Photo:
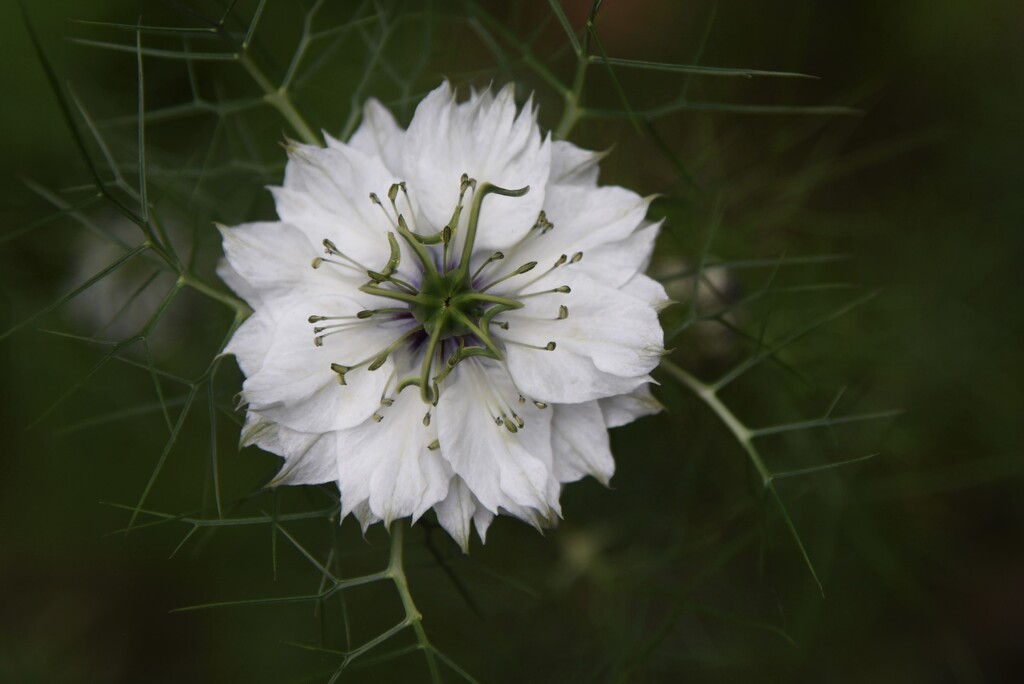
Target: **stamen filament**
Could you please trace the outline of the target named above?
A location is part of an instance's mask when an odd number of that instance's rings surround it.
[[[340,250],[333,241],[325,238],[322,241],[326,253],[333,256],[338,256],[349,262],[356,267],[357,270],[362,271],[367,270],[365,266]],[[337,262],[328,262],[331,263],[339,263]]]
[[[311,267],[315,270],[319,269],[320,266],[326,263],[343,268],[347,268],[356,272],[361,272],[361,269],[357,268],[352,265],[330,259],[326,259],[322,257],[314,257],[311,262]]]
[[[518,294],[517,296],[521,299],[555,293],[566,294],[571,293],[571,288],[568,286],[561,286],[553,289],[524,294]]]
[[[536,260],[525,264],[514,271],[492,282],[478,290],[479,293],[483,293],[492,287],[502,282],[511,278],[528,272],[532,270],[536,267],[537,263]]]
[[[406,331],[381,351],[372,354],[357,363],[347,366],[338,365],[347,372],[365,365],[370,372],[378,369],[386,363],[387,358],[395,349],[412,335],[422,330],[422,326],[415,326]]]
[[[500,251],[494,253],[483,262],[473,274],[470,278],[471,282],[476,280],[483,270],[491,263],[504,259],[504,254]]]

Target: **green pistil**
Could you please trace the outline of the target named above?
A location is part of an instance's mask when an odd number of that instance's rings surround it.
[[[488,183],[482,183],[477,187],[471,207],[465,242],[459,266],[453,272],[459,274],[459,278],[464,281],[465,289],[472,289],[469,275],[469,263],[473,252],[483,199],[489,194],[495,194],[508,197],[522,197],[530,190],[529,186],[517,189],[511,190],[492,185]]]

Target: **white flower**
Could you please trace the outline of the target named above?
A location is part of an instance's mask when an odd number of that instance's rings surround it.
[[[511,88],[474,94],[460,105],[446,82],[421,101],[408,129],[403,131],[380,102],[367,102],[363,124],[347,144],[328,137],[326,148],[291,143],[283,187],[272,188],[280,220],[222,229],[226,259],[220,274],[255,310],[227,346],[246,376],[242,396],[249,410],[242,439],[285,458],[275,484],[338,483],[343,517],[352,512],[363,525],[422,515],[433,507],[441,524],[466,550],[472,521],[482,539],[495,513],[507,513],[541,527],[557,519],[561,484],[590,474],[606,484],[614,469],[607,430],[659,409],[646,387],[662,352],[663,336],[655,309],[667,300],[664,290],[644,274],[659,226],[645,221],[649,201],[623,188],[597,186],[599,155],[540,135],[532,103],[517,112]]]

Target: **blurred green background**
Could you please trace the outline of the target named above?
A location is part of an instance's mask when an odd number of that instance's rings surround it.
[[[684,94],[690,106],[635,129],[626,118],[583,118],[570,137],[581,146],[613,150],[602,166],[603,181],[663,195],[651,212],[667,218],[654,269],[669,274],[699,260],[768,259],[769,267],[715,271],[700,308],[727,308],[768,287],[781,289],[729,311],[726,324],[773,338],[876,289],[880,295],[809,335],[728,388],[722,397],[752,427],[820,416],[844,386],[836,414],[902,409],[895,418],[764,440],[772,469],[808,467],[878,453],[862,463],[778,483],[825,590],[822,597],[774,506],[764,501],[742,451],[708,408],[665,372],[657,375],[667,412],[614,432],[618,469],[611,490],[587,480],[563,493],[564,524],[544,535],[506,518],[465,558],[427,519],[407,535],[410,581],[432,641],[481,682],[674,682],[678,681],[1013,682],[1024,676],[1023,356],[1020,260],[1024,219],[1024,6],[1011,2],[691,2],[606,0],[596,27],[610,56],[814,74],[819,80],[716,78],[620,69],[618,86],[598,64],[590,68],[583,103],[594,110],[622,110],[618,87],[639,113]],[[312,603],[169,612],[208,602],[317,593],[319,575],[284,534],[265,524],[199,531],[174,553],[191,526],[177,522],[121,533],[138,500],[187,396],[171,376],[200,375],[231,321],[231,312],[188,291],[176,297],[149,339],[93,373],[108,347],[55,335],[52,331],[116,340],[135,331],[103,324],[149,273],[133,267],[0,342],[3,478],[0,497],[0,680],[15,682],[324,682],[339,664],[338,651],[384,630],[400,616],[398,598],[386,587],[359,589],[314,611]],[[534,40],[530,55],[569,83],[574,62],[546,1],[505,3],[336,3],[318,16],[319,28],[366,16],[341,43],[319,42],[305,64],[322,67],[296,89],[296,104],[315,127],[343,133],[354,101],[379,96],[406,121],[416,100],[447,74],[457,84],[518,83],[520,97],[535,89],[545,127],[556,126],[562,103],[510,41]],[[0,179],[0,329],[23,321],[118,257],[89,229],[138,244],[133,226],[103,206],[36,226],[55,209],[47,196],[79,201],[89,178],[14,2],[0,4],[3,164]],[[232,223],[273,216],[267,185],[280,179],[287,124],[268,106],[247,106],[224,120],[208,112],[149,123],[150,196],[182,251],[196,250],[195,269],[210,281],[219,246],[210,220]],[[330,488],[255,494],[277,467],[274,456],[235,448],[238,428],[228,414],[242,378],[229,360],[197,398],[145,509],[216,517],[210,430],[214,415],[218,481],[227,515],[278,515],[331,508]],[[134,43],[134,33],[74,23],[67,19],[200,26],[170,3],[117,0],[24,2],[56,72],[94,118],[129,185],[136,184],[136,56],[83,46],[69,38]],[[193,84],[211,101],[253,102],[259,91],[236,64],[197,65],[192,77],[180,61],[146,59],[146,111],[191,101]],[[377,528],[363,540],[355,524],[312,519],[282,525],[320,560],[334,547],[342,575],[380,568],[387,557],[387,537]],[[673,361],[709,380],[750,354],[751,342],[719,324],[694,325],[672,341]],[[302,31],[305,3],[269,2],[253,51],[272,78],[281,78]],[[347,673],[341,681],[427,681],[419,654]],[[122,315],[137,327],[174,282],[158,279]],[[841,253],[838,261],[772,269],[773,258]],[[741,109],[850,106],[862,115]],[[570,23],[582,27],[590,2],[564,1]],[[670,329],[686,315],[682,304],[664,315]],[[256,3],[240,2],[235,15],[248,22]],[[92,156],[104,159],[77,117]],[[186,3],[208,14],[218,3]],[[692,284],[672,290],[686,300]]]

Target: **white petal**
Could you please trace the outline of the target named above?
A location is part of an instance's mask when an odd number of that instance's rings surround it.
[[[382,420],[371,419],[358,426],[338,433],[337,477],[345,513],[362,501],[368,501],[371,513],[389,525],[392,520],[410,516],[415,520],[448,495],[451,470],[437,450],[427,448],[436,438],[436,427],[423,425],[423,417],[430,405],[424,404],[414,388],[400,393],[391,407],[379,407],[378,412]]]
[[[223,353],[234,355],[243,373],[248,377],[258,372],[263,365],[273,339],[274,321],[266,312],[261,309],[252,314],[235,332],[225,349]]]
[[[599,370],[590,359],[569,350],[560,350],[557,358],[550,352],[534,354],[532,350],[511,346],[506,351],[509,369],[520,389],[533,399],[550,403],[587,401],[628,392],[649,381],[648,376],[622,377]],[[540,356],[544,353],[552,354],[548,357]]]
[[[600,245],[586,251],[582,260],[572,267],[610,286],[620,288],[647,268],[660,227],[659,223],[648,225],[636,231],[625,239]],[[662,300],[668,300],[665,295]]]
[[[405,133],[398,125],[393,115],[378,100],[371,98],[364,105],[362,122],[349,141],[350,146],[368,155],[381,158],[388,169],[397,176],[401,171],[402,149]],[[338,142],[327,135],[327,144],[331,147],[339,147]]]
[[[657,311],[662,310],[672,302],[664,288],[661,284],[642,273],[638,273],[620,287],[622,292],[649,305]]]
[[[373,514],[369,507],[369,503],[365,501],[356,505],[351,513],[359,522],[364,536],[371,525],[381,522],[381,519]],[[341,516],[342,522],[345,518],[347,514]]]
[[[257,414],[250,412],[247,416],[246,425],[244,429],[242,446],[255,445],[266,451],[281,456],[285,462],[270,486],[286,485],[318,484],[335,481],[337,471],[335,455],[336,442],[332,433],[325,434],[300,433],[263,419]]]
[[[343,252],[366,268],[378,270],[384,266],[389,255],[387,233],[395,231],[394,220],[387,196],[390,186],[402,179],[388,169],[381,158],[360,151],[348,145],[335,141],[331,147],[323,148],[296,144],[291,150],[283,187],[271,188],[279,217],[304,231],[311,243],[319,246],[325,238],[332,240]],[[371,192],[376,194],[386,208],[373,203],[370,198]]]
[[[583,275],[560,281],[553,274],[535,284],[540,291],[557,282],[569,282],[572,290],[568,295],[554,294],[528,298],[526,308],[504,314],[509,324],[508,331],[496,330],[496,335],[505,340],[508,367],[517,385],[535,399],[557,403],[577,403],[628,392],[647,381],[647,375],[657,364],[663,351],[663,335],[655,310],[648,305],[613,288],[606,287]],[[561,303],[568,307],[568,318],[558,319],[558,307]],[[542,348],[549,342],[556,342],[553,352]]]
[[[486,542],[487,532],[495,517],[493,513],[481,506],[477,506],[476,511],[473,516],[473,523],[482,542]]]
[[[315,274],[310,265],[313,258],[323,251],[318,249],[301,230],[289,224],[280,222],[259,222],[230,227],[219,226],[223,239],[223,246],[226,259],[231,271],[226,273],[237,286],[239,277],[247,284],[249,288],[232,286],[239,295],[245,297],[255,308],[260,302],[248,300],[247,294],[254,292],[289,290],[314,278]]]
[[[323,432],[353,427],[370,417],[376,409],[393,369],[391,358],[376,371],[367,371],[365,365],[346,374],[346,385],[340,385],[338,374],[331,370],[331,363],[353,366],[380,353],[402,333],[402,328],[395,328],[368,320],[342,332],[325,337],[322,347],[314,346],[312,328],[307,319],[311,313],[322,315],[352,315],[362,307],[337,296],[303,299],[291,306],[287,306],[288,299],[274,300],[275,306],[264,306],[263,311],[273,318],[273,338],[261,368],[247,378],[243,386],[243,396],[252,409],[295,430],[309,432]]]
[[[657,232],[634,236],[634,232],[642,224],[651,200],[619,187],[586,188],[579,186],[553,186],[548,188],[544,210],[554,227],[546,233],[535,231],[519,245],[505,252],[506,258],[490,270],[487,280],[493,280],[510,273],[527,262],[536,261],[541,268],[549,268],[562,255],[570,256],[583,252],[583,260],[573,266],[574,270],[592,274],[610,286],[618,286],[636,273],[641,263],[649,254],[648,248]],[[478,260],[486,259],[490,252],[478,252]],[[527,279],[510,280],[510,285]]]
[[[609,428],[618,427],[630,423],[639,418],[661,412],[665,408],[651,394],[650,385],[645,384],[630,393],[599,400],[599,404],[606,423]]]
[[[506,374],[497,364],[468,359],[460,363],[442,388],[437,410],[438,434],[443,455],[481,503],[492,512],[515,505],[535,509],[546,518],[559,514],[557,481],[553,476],[550,431],[551,411],[538,409],[529,402],[519,403],[519,395]],[[523,419],[525,426],[514,433],[494,421],[503,412],[513,421],[513,411]]]
[[[503,88],[496,96],[486,91],[461,104],[456,103],[454,94],[446,81],[426,97],[419,105],[407,131],[403,160],[410,194],[414,195],[421,210],[421,221],[439,231],[450,219],[458,201],[460,178],[464,172],[478,181],[509,189],[530,186],[530,191],[525,196],[516,198],[490,195],[483,202],[476,249],[487,253],[513,245],[533,226],[542,207],[550,167],[551,141],[541,138],[532,106],[524,107],[517,115],[512,88]]]
[[[259,302],[259,298],[258,291],[246,281],[231,265],[226,258],[222,258],[218,263],[216,270],[217,275],[234,292],[251,306],[255,308]]]
[[[549,184],[579,185],[590,187],[596,186],[599,172],[598,163],[606,156],[608,152],[597,152],[580,148],[570,142],[561,140],[552,142],[552,162]]]
[[[575,481],[590,474],[607,486],[615,468],[604,418],[596,400],[577,404],[560,404],[553,407],[552,440],[555,459],[554,470],[556,476],[562,483]]]
[[[477,511],[478,507],[476,500],[463,480],[457,476],[452,479],[446,498],[435,506],[438,522],[459,545],[464,553],[468,553],[471,527],[470,523]],[[480,538],[486,534],[486,524]]]

